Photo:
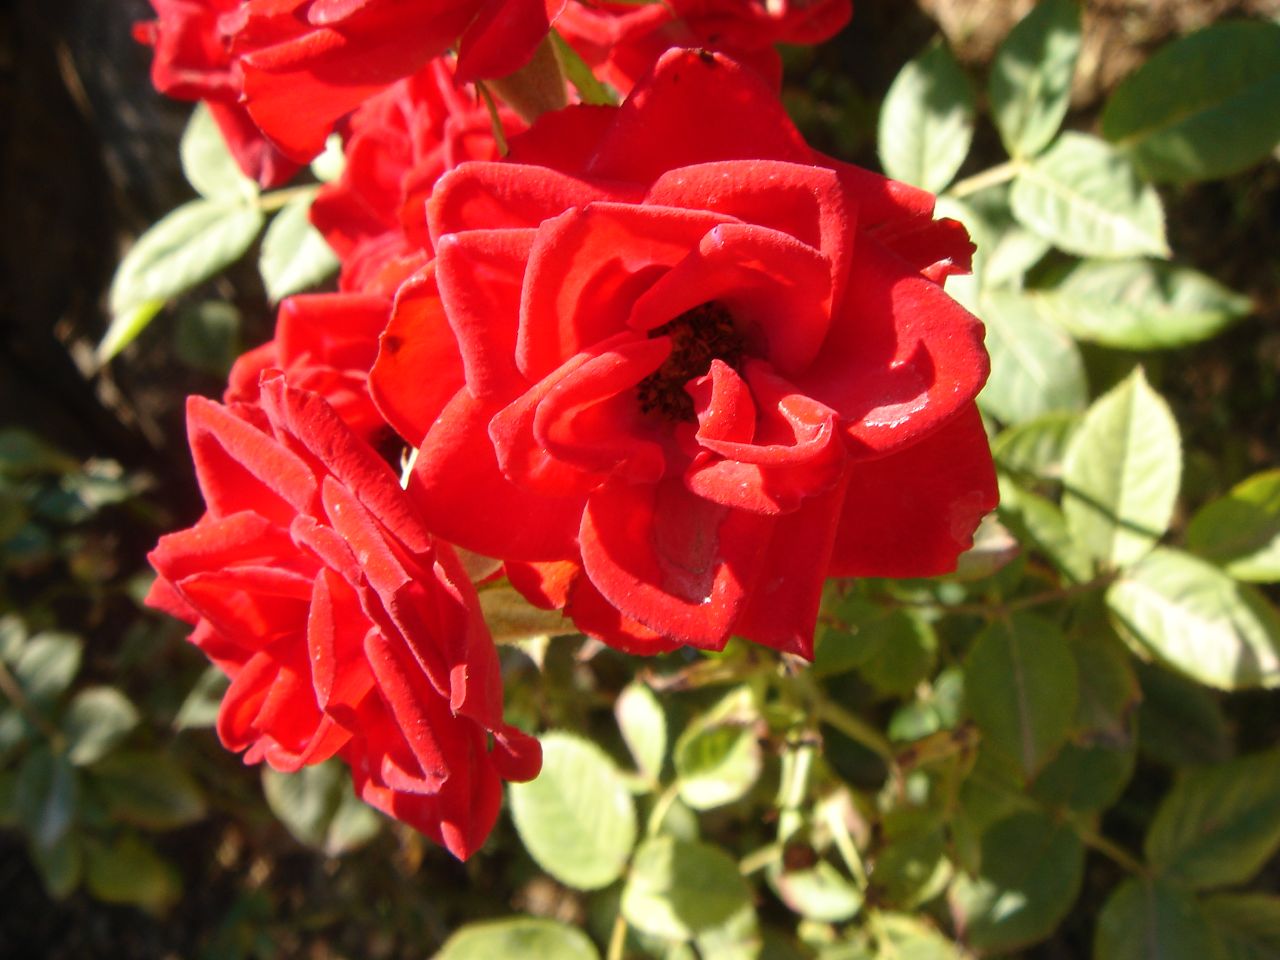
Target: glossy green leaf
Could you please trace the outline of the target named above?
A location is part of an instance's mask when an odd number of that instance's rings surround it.
[[[1181,470],[1181,444],[1178,428],[1165,401],[1148,384],[1140,367],[1091,406],[1068,448],[1064,468],[1063,511],[1071,534],[1106,566],[1123,568],[1134,563],[1150,550],[1168,528],[1180,484]]]
[[[1095,931],[1093,960],[1219,960],[1219,947],[1206,917],[1192,898],[1177,887],[1164,881],[1134,878],[1123,882],[1111,895],[1102,909]]]
[[[633,799],[614,762],[593,744],[569,733],[555,732],[542,737],[543,766],[536,780],[509,784],[512,817],[523,844],[540,867],[566,885],[587,891],[607,886],[621,875],[636,838],[636,817]]]
[[[979,634],[965,662],[965,694],[969,712],[983,735],[984,743],[1016,762],[1025,778],[1032,778],[1063,745],[1075,718],[1078,697],[1075,659],[1058,625],[1032,614],[1018,613],[1008,619],[992,623]]]
[[[1164,46],[1114,90],[1102,114],[1103,135],[1125,147],[1144,176],[1151,180],[1184,182],[1222,178],[1263,161],[1280,140],[1280,114],[1274,108],[1280,97],[1280,23],[1230,21],[1218,23]]]
[[[264,792],[271,810],[299,841],[330,856],[336,856],[358,848],[376,836],[381,824],[377,814],[354,794],[348,768],[336,759],[305,767],[294,773],[282,773],[264,766],[262,773]]]
[[[1222,894],[1206,898],[1201,903],[1201,910],[1207,918],[1223,948],[1222,960],[1273,960],[1280,955],[1280,897],[1261,893]]]
[[[1098,257],[1169,256],[1162,204],[1154,188],[1141,182],[1125,156],[1102,140],[1080,133],[1064,133],[1049,151],[1022,167],[1012,186],[1011,203],[1015,217],[1024,225],[1067,253]]]
[[[1080,8],[1073,0],[1041,0],[1033,10],[1014,28],[1001,46],[992,65],[989,86],[992,115],[1007,150],[1013,157],[1030,157],[1040,152],[1053,140],[1069,107],[1071,84],[1081,44]]]
[[[263,237],[259,262],[259,270],[269,297],[274,302],[317,285],[337,271],[339,264],[337,256],[309,219],[309,211],[315,196],[314,191],[307,191],[287,203],[272,219]]]
[[[1107,603],[1122,634],[1143,651],[1204,684],[1226,690],[1280,685],[1280,616],[1256,588],[1235,581],[1215,567],[1186,553],[1160,547],[1128,571],[1107,590]]]
[[[187,770],[164,753],[132,751],[110,754],[89,769],[93,789],[103,802],[114,819],[152,829],[165,829],[181,826],[202,818],[207,811],[202,791]]]
[[[454,932],[433,960],[496,960],[500,958],[518,958],[530,960],[599,960],[599,954],[592,942],[581,930],[550,919],[530,917],[515,917],[468,924]]]
[[[119,265],[108,297],[112,321],[97,351],[98,362],[106,362],[133,340],[166,301],[200,284],[239,258],[252,244],[263,224],[263,215],[256,206],[221,200],[196,199],[167,214],[138,238]]]
[[[1033,301],[1041,312],[1076,338],[1120,349],[1141,350],[1179,347],[1211,338],[1252,310],[1251,300],[1234,293],[1193,268],[1157,261],[1135,259],[1116,261],[1081,261],[1051,288],[1034,290]]]
[[[991,376],[978,398],[980,409],[1006,424],[1018,424],[1058,411],[1082,410],[1088,397],[1082,358],[1074,342],[1062,329],[1045,322],[1027,295],[1014,291],[989,291],[980,298],[979,313],[986,326],[986,344],[991,357]]]
[[[750,904],[750,892],[736,862],[718,847],[705,843],[679,841],[669,836],[645,841],[637,851],[622,894],[621,909],[628,922],[640,931],[669,940],[688,940],[705,931],[719,927]]]
[[[210,199],[224,199],[254,201],[259,193],[257,184],[243,174],[230,151],[207,105],[201,101],[192,113],[180,142],[180,157],[184,174],[191,185],[203,196]]]
[[[176,870],[158,855],[150,845],[134,835],[126,835],[107,846],[96,843],[86,846],[85,878],[88,888],[96,898],[109,903],[133,904],[154,911],[164,910],[181,896],[181,880]]]
[[[1024,812],[999,821],[983,834],[981,844],[981,874],[972,878],[961,873],[952,884],[948,898],[956,925],[966,943],[983,952],[1006,952],[1037,942],[1048,936],[1066,916],[1081,891],[1085,849],[1071,827],[1040,813]]]
[[[1251,477],[1237,485],[1225,496],[1208,504],[1193,516],[1187,527],[1186,540],[1189,549],[1223,568],[1236,579],[1260,582],[1280,582],[1280,470],[1271,470]]]
[[[23,648],[14,666],[14,675],[28,698],[46,705],[65,692],[75,677],[81,663],[83,642],[71,634],[45,632],[32,637]]]
[[[1145,848],[1148,861],[1159,874],[1191,888],[1208,888],[1247,883],[1280,847],[1280,752],[1272,751],[1236,759],[1220,765],[1189,770],[1162,801],[1147,835]]]
[[[973,137],[975,113],[973,94],[967,78],[945,43],[939,39],[901,69],[889,89],[880,112],[878,141],[881,163],[887,175],[935,193],[946,187],[953,179],[967,156]]]
[[[704,714],[694,719],[681,734],[674,746],[673,759],[679,782],[680,798],[694,810],[706,810],[738,800],[748,792],[759,777],[762,767],[762,754],[754,728],[754,720],[758,715],[750,688],[743,686],[732,691]]]
[[[139,722],[139,714],[129,699],[117,689],[109,687],[92,687],[80,691],[72,700],[63,722],[63,729],[67,739],[67,757],[73,764],[81,766],[94,763],[111,751]]]
[[[660,779],[666,753],[667,729],[665,713],[657,698],[649,687],[633,680],[619,695],[614,706],[614,711],[620,730],[639,771],[651,781],[655,783]]]

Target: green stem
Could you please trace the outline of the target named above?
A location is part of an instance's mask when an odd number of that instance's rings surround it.
[[[657,834],[671,807],[679,795],[679,786],[678,781],[668,786],[655,803],[646,824],[646,836],[653,836]]]
[[[316,184],[307,184],[302,186],[290,187],[260,195],[257,199],[257,206],[263,213],[269,213],[277,211],[296,199],[317,192],[318,188]]]
[[[507,156],[509,149],[496,103],[488,86],[483,81],[476,81],[477,90],[484,101],[489,115],[492,131],[500,158]]]
[[[742,875],[747,876],[771,865],[783,854],[783,844],[775,842],[760,848],[748,854],[739,861],[739,870]]]
[[[606,960],[623,960],[624,956],[627,927],[627,922],[620,910],[613,924],[607,949]]]
[[[49,722],[27,697],[20,685],[4,663],[0,661],[0,690],[29,721],[37,729],[48,739],[55,751],[60,751],[64,744],[64,739],[60,731]]]
[[[1150,872],[1147,866],[1126,850],[1096,831],[1091,825],[1072,818],[1070,823],[1080,839],[1085,845],[1103,854],[1124,869],[1138,876],[1148,876]]]
[[[955,199],[959,199],[1011,180],[1019,173],[1023,166],[1022,162],[1017,160],[1009,160],[955,183],[944,194]]]
[[[815,697],[814,706],[817,717],[856,742],[867,748],[892,766],[894,762],[894,751],[888,740],[874,727],[827,698],[819,690]]]

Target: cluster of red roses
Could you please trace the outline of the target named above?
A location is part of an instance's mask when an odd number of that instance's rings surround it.
[[[282,304],[275,339],[237,362],[223,405],[193,397],[189,405],[190,443],[209,510],[193,528],[164,537],[151,557],[159,575],[150,602],[195,624],[192,640],[233,679],[217,724],[225,745],[286,771],[337,755],[349,763],[362,797],[467,857],[485,839],[500,806],[500,781],[537,773],[538,743],[503,723],[498,663],[470,580],[451,545],[501,562],[508,580],[536,606],[562,610],[580,630],[631,653],[721,647],[732,634],[807,657],[827,576],[923,576],[948,571],[995,500],[994,472],[974,398],[988,373],[980,325],[940,288],[947,274],[968,269],[971,247],[960,225],[932,219],[933,196],[813,152],[780,107],[773,42],[824,40],[849,19],[849,0],[684,0],[638,5],[552,0],[152,0],[160,18],[138,32],[156,46],[155,81],[164,92],[208,101],[245,172],[275,183],[317,152],[336,123],[345,140],[346,172],[322,190],[311,216],[342,261],[339,293],[295,297]],[[503,106],[491,114],[468,81],[508,75],[535,56],[550,29],[625,97],[621,106],[572,105],[525,122]],[[417,450],[403,485],[383,454]],[[499,161],[495,124],[510,138],[510,153]]]

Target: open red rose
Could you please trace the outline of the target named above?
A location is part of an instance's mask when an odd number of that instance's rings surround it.
[[[345,147],[346,166],[340,179],[322,187],[311,209],[311,218],[343,263],[340,284],[342,290],[392,294],[403,278],[423,264],[431,249],[426,223],[426,199],[439,176],[466,160],[497,160],[498,152],[488,111],[472,92],[456,86],[448,60],[438,58],[413,77],[400,81],[362,106],[351,117]],[[525,126],[511,110],[500,108],[500,118],[508,135],[521,131]]]
[[[473,590],[451,549],[432,539],[386,464],[346,427],[322,397],[291,387],[279,373],[263,377],[258,405],[224,407],[198,397],[188,401],[189,438],[208,511],[194,527],[163,537],[149,558],[159,575],[147,602],[196,625],[191,638],[232,680],[218,717],[218,734],[228,749],[246,751],[245,759],[289,771],[339,755],[350,765],[358,792],[366,801],[432,837],[463,859],[480,847],[498,815],[502,779],[529,779],[541,765],[538,743],[503,723],[498,663]]]
[[[285,157],[262,134],[239,101],[240,91],[234,74],[229,35],[224,31],[222,17],[239,9],[242,0],[150,0],[158,19],[134,25],[135,38],[155,48],[151,81],[160,92],[177,99],[205,101],[232,155],[245,174],[266,189],[287,181],[298,170],[299,164]]]
[[[514,582],[535,602],[562,606],[582,629],[631,650],[661,649],[675,642],[717,649],[732,634],[809,656],[822,583],[830,575],[920,576],[948,571],[996,499],[994,471],[974,398],[989,373],[981,324],[942,291],[940,280],[967,267],[972,248],[958,223],[932,220],[933,196],[815,153],[802,141],[763,79],[720,55],[673,49],[620,108],[576,107],[543,117],[513,144],[510,163],[467,163],[442,178],[428,207],[436,260],[402,290],[369,383],[391,425],[421,447],[411,491],[438,535],[475,552],[507,561]]]
[[[330,294],[295,295],[280,303],[274,339],[240,356],[230,371],[224,403],[259,403],[261,375],[269,369],[284,370],[291,386],[318,394],[330,404],[344,423],[365,440],[378,447],[389,429],[370,397],[367,380],[378,349],[378,339],[390,318],[391,300],[378,295]]]
[[[303,161],[318,153],[335,122],[396,81],[413,74],[455,44],[458,51],[457,78],[461,82],[506,75],[527,64],[566,0],[245,0],[235,30],[234,51],[239,57],[247,108],[258,126],[287,154]]]
[[[847,25],[852,13],[851,0],[780,0],[672,0],[660,3],[575,3],[567,5],[555,26],[601,77],[625,94],[649,71],[664,52],[674,46],[702,47],[728,53],[772,79],[780,79],[781,62],[773,46],[780,43],[811,44],[828,40]]]

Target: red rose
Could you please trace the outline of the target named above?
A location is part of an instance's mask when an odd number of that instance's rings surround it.
[[[817,154],[804,144],[764,81],[720,55],[673,49],[620,108],[577,107],[545,116],[513,144],[510,163],[467,163],[440,180],[428,208],[436,261],[401,292],[371,378],[371,390],[392,425],[421,448],[411,489],[437,534],[472,551],[508,561],[515,583],[536,602],[563,606],[583,630],[630,649],[658,649],[674,641],[717,649],[731,633],[808,656],[823,582],[830,575],[920,576],[948,571],[996,499],[994,470],[974,399],[989,371],[981,324],[940,289],[945,274],[967,268],[972,247],[958,223],[932,220],[933,196]]]
[[[353,291],[393,293],[402,279],[422,264],[431,250],[425,215],[426,201],[435,182],[444,172],[467,160],[492,160],[498,156],[489,113],[471,92],[457,88],[446,60],[437,58],[415,76],[399,82],[366,103],[351,117],[345,148],[346,166],[340,179],[322,187],[311,210],[311,218],[342,261],[341,289]],[[512,134],[525,127],[512,111],[502,108],[500,115],[507,133]]]
[[[276,186],[292,177],[299,165],[285,157],[263,136],[239,102],[240,91],[233,73],[228,37],[220,25],[223,14],[234,13],[240,6],[240,0],[150,0],[159,19],[134,25],[134,36],[155,48],[151,81],[160,92],[177,99],[206,102],[230,151],[245,174],[265,188]]]
[[[274,339],[242,355],[231,368],[224,403],[259,403],[261,374],[270,369],[284,370],[292,386],[318,394],[330,404],[348,427],[377,447],[389,429],[370,398],[367,379],[378,350],[378,338],[390,318],[391,300],[382,296],[349,294],[317,294],[289,297],[280,305]]]
[[[247,108],[260,128],[287,154],[303,161],[318,153],[335,122],[396,81],[415,73],[430,60],[456,45],[458,52],[457,74],[459,82],[506,75],[527,64],[565,0],[246,0],[236,28],[234,51],[239,55]]]
[[[775,43],[812,44],[828,40],[847,25],[852,12],[851,0],[814,0],[810,2],[747,0],[670,0],[662,3],[640,4],[621,2],[596,4],[570,3],[556,21],[557,29],[604,79],[624,93],[651,70],[660,55],[673,46],[696,46],[726,52],[751,65],[770,79],[780,79],[781,64],[774,47]]]
[[[387,465],[346,427],[322,397],[288,386],[281,375],[263,377],[259,406],[223,406],[195,397],[188,404],[189,439],[208,511],[194,527],[163,537],[149,557],[159,576],[147,602],[195,624],[191,638],[233,681],[219,709],[218,732],[225,746],[286,772],[339,755],[351,766],[358,792],[366,801],[434,838],[463,859],[482,844],[498,814],[502,780],[536,776],[541,757],[537,742],[502,723],[498,662],[472,588],[451,549],[431,538]]]

